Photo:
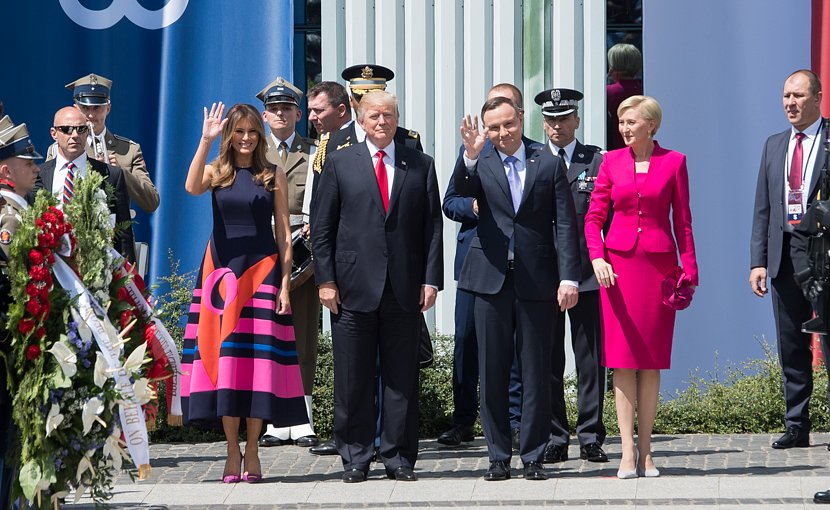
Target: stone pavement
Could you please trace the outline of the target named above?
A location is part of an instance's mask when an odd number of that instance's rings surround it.
[[[259,450],[265,478],[259,485],[245,484],[225,485],[220,482],[225,456],[225,443],[183,444],[160,444],[151,446],[153,472],[149,479],[133,484],[125,474],[117,478],[112,506],[116,508],[171,509],[248,509],[436,508],[459,509],[565,507],[615,509],[669,506],[694,509],[739,508],[790,509],[814,508],[812,493],[830,487],[830,453],[826,448],[830,434],[812,434],[813,447],[774,451],[769,445],[777,435],[698,435],[654,436],[654,457],[662,477],[650,479],[618,480],[615,475],[620,457],[619,437],[610,437],[604,445],[611,462],[601,465],[579,460],[578,446],[570,446],[570,461],[547,466],[551,478],[546,481],[525,481],[521,476],[521,461],[513,459],[513,479],[502,482],[486,482],[481,478],[489,464],[483,438],[460,448],[443,447],[432,440],[422,440],[417,469],[419,482],[399,482],[386,479],[383,464],[373,463],[367,483],[345,484],[340,481],[342,469],[339,457],[320,457],[309,454],[305,448],[285,446]],[[88,499],[77,505],[66,504],[67,509],[93,508]]]

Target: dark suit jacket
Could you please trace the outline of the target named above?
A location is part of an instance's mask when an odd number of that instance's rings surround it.
[[[106,180],[114,189],[116,195],[110,198],[109,204],[110,212],[115,215],[117,224],[131,221],[130,212],[130,201],[123,172],[120,168],[110,166],[92,158],[88,158],[91,168],[104,176]],[[132,263],[135,262],[134,240],[132,226],[130,226],[114,239],[114,248]],[[36,193],[40,188],[52,189],[56,160],[53,159],[42,164],[33,192]]]
[[[784,190],[784,169],[791,129],[771,136],[766,141],[762,155],[756,190],[750,246],[750,268],[766,267],[769,278],[775,278],[778,274],[783,254],[783,238],[785,217]],[[808,193],[812,200],[815,195],[825,157],[823,148],[819,145]]]
[[[423,283],[443,288],[442,227],[439,192],[433,158],[395,142],[395,174],[389,202],[388,214],[384,212],[371,158],[366,144],[362,143],[329,153],[321,176],[315,213],[312,217],[311,231],[317,284],[335,282],[338,287],[343,308],[358,312],[368,312],[378,309],[388,275],[394,295],[403,309],[415,312],[419,310],[420,290]]]
[[[469,249],[470,241],[475,237],[478,218],[472,211],[473,198],[460,196],[456,191],[453,179],[450,178],[442,205],[443,213],[451,220],[462,224],[457,235],[456,251],[454,261],[454,279],[458,281],[463,262]],[[523,143],[535,150],[544,146],[540,143],[523,136]],[[492,143],[487,139],[482,153],[492,149]],[[459,157],[463,156],[464,149],[463,144],[459,150]]]
[[[453,174],[454,184],[460,195],[478,199],[479,217],[477,236],[471,240],[469,252],[464,261],[459,280],[459,288],[481,294],[497,294],[502,288],[506,277],[509,239],[514,236],[515,290],[518,299],[555,301],[560,279],[579,281],[580,273],[577,225],[573,202],[566,178],[563,164],[559,158],[541,150],[534,151],[526,144],[527,170],[522,200],[518,212],[514,213],[509,186],[502,161],[497,151],[493,150],[479,156],[475,166],[468,171],[462,157],[458,159]],[[554,242],[554,222],[556,227],[558,251]]]
[[[817,158],[811,181],[811,193],[808,200],[808,208],[801,222],[794,232],[791,240],[790,251],[795,273],[809,269],[809,256],[808,252],[809,238],[820,231],[818,219],[814,217],[815,212],[811,206],[819,198],[824,201],[830,199],[828,196],[817,197],[821,186],[821,174],[826,163],[826,155],[824,151],[824,141],[830,138],[830,122],[825,118],[820,136],[821,148]]]
[[[588,210],[592,194],[602,159],[599,147],[593,146],[586,146],[577,141],[573,153],[571,163],[567,170],[566,174],[574,202],[579,236],[581,274],[579,290],[584,291],[598,290],[599,286],[590,260],[584,233],[585,217]],[[550,152],[550,144],[544,144],[545,151]],[[610,214],[605,226],[610,225]],[[578,179],[585,171],[584,179]]]

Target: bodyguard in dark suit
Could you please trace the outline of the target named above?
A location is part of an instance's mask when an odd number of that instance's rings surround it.
[[[820,113],[821,85],[816,75],[809,70],[799,70],[790,75],[784,83],[783,100],[784,111],[792,128],[767,138],[762,156],[756,191],[750,249],[751,264],[750,287],[759,298],[768,294],[767,277],[771,278],[773,307],[778,338],[778,351],[783,372],[786,413],[785,417],[786,431],[771,447],[779,449],[809,446],[810,421],[809,404],[813,388],[811,335],[801,332],[801,325],[811,318],[811,306],[794,280],[793,262],[790,252],[793,228],[799,224],[815,193],[825,156],[819,135],[822,124]]]
[[[379,91],[364,95],[358,114],[367,134],[366,142],[329,153],[320,181],[316,207],[312,216],[311,234],[315,259],[315,274],[322,304],[331,310],[334,358],[335,440],[345,468],[343,482],[364,482],[372,456],[375,432],[374,391],[377,360],[380,356],[383,425],[379,455],[390,478],[405,481],[416,480],[414,469],[418,446],[418,341],[422,312],[432,307],[443,280],[440,200],[433,158],[393,141],[398,116],[395,96]]]
[[[64,107],[55,114],[53,127],[50,132],[58,147],[56,157],[42,165],[35,188],[35,192],[41,188],[45,188],[54,194],[62,201],[66,200],[65,184],[70,164],[76,179],[85,176],[88,168],[99,173],[105,177],[105,183],[109,183],[113,188],[115,193],[109,204],[110,212],[115,215],[116,225],[131,221],[130,212],[130,201],[123,172],[120,168],[109,165],[92,158],[88,158],[85,151],[88,129],[84,115],[75,107]],[[129,226],[117,235],[113,247],[130,262],[135,262],[134,242],[132,226]]]
[[[604,371],[601,365],[601,338],[599,308],[599,288],[589,257],[584,234],[584,219],[589,207],[591,195],[602,159],[599,147],[582,145],[574,136],[579,127],[578,102],[583,98],[583,93],[570,89],[558,88],[544,91],[536,95],[535,102],[542,107],[544,129],[549,139],[545,150],[560,157],[567,169],[566,173],[576,210],[579,239],[581,270],[578,303],[567,311],[571,327],[571,342],[575,358],[577,377],[578,413],[576,430],[580,446],[580,458],[596,462],[607,462],[608,458],[602,448],[606,433],[602,418],[604,387]],[[566,412],[564,389],[565,351],[565,312],[559,310],[553,339],[551,380],[552,414],[550,438],[545,451],[544,462],[549,463],[568,460],[569,424]]]
[[[550,430],[550,365],[551,343],[556,317],[552,312],[558,303],[563,310],[574,306],[578,300],[579,258],[578,238],[574,206],[561,160],[543,151],[532,152],[521,141],[523,114],[509,98],[497,97],[486,102],[482,109],[483,128],[496,150],[481,155],[486,136],[478,131],[478,119],[465,118],[460,129],[466,153],[456,164],[453,175],[454,183],[460,195],[476,198],[479,210],[478,230],[461,270],[458,287],[475,293],[475,313],[481,383],[481,415],[491,463],[484,480],[504,480],[510,477],[511,442],[508,412],[508,384],[514,346],[520,361],[523,390],[520,451],[526,479],[540,480],[548,478],[541,461]],[[557,240],[554,244],[554,223]]]

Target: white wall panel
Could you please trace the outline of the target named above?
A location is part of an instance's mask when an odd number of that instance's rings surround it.
[[[375,62],[375,13],[373,0],[345,0],[345,28],[346,66],[362,63]]]
[[[523,39],[522,24],[522,9],[521,2],[514,0],[493,0],[492,5],[493,12],[492,16],[493,22],[492,38],[491,42],[493,49],[493,73],[492,84],[505,82],[514,84],[521,89],[522,85],[522,43]]]

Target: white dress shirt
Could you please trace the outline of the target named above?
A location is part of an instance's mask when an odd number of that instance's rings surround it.
[[[512,156],[517,159],[517,163],[516,163],[522,187],[523,192],[527,173],[526,166],[526,150],[523,142]],[[472,169],[476,164],[479,158],[473,159],[468,158],[465,150],[463,157],[467,168]],[[506,177],[509,171],[509,166],[503,161],[509,156],[497,150],[497,152],[502,162]],[[568,280],[564,280],[560,280],[560,285],[568,285],[578,288],[579,286],[579,282]],[[513,253],[508,253],[508,259],[513,259]]]
[[[287,147],[286,150],[286,154],[291,148],[294,140],[296,136],[296,130],[284,141]],[[280,140],[273,132],[270,135],[274,143],[274,147],[279,155],[279,149],[280,145],[284,140]]]
[[[63,189],[68,169],[67,168],[68,161],[64,158],[62,154],[58,151],[55,158],[55,170],[53,176],[52,187],[51,192],[58,197],[59,207],[62,207]],[[88,163],[86,154],[84,151],[79,157],[74,160],[75,170],[74,179],[84,178],[87,174],[87,167]]]
[[[822,126],[822,120],[820,116],[819,119],[803,131],[805,136],[802,140],[802,174],[803,178],[802,185],[802,204],[806,211],[806,206],[809,196],[815,162],[820,150],[822,152],[820,131]],[[788,147],[786,160],[784,163],[784,204],[788,204],[788,194],[790,190],[788,177],[793,154],[796,144],[796,135],[799,131],[792,127]]]
[[[386,170],[388,188],[387,195],[390,200],[394,177],[395,145],[393,140],[387,147],[382,148],[385,154],[383,160]],[[377,147],[367,138],[365,141],[372,159],[372,164],[373,168],[376,168],[378,160],[378,151],[381,149]]]

